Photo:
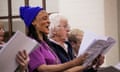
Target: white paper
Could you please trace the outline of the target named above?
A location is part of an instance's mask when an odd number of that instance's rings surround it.
[[[83,53],[88,53],[88,57],[87,58],[83,64],[85,66],[91,65],[91,64],[95,58],[99,56],[101,53],[101,55],[105,55],[111,48],[115,42],[115,40],[113,38],[109,37],[108,37],[97,35],[91,32],[86,31],[85,33],[84,31],[83,39],[79,49],[78,56],[85,54]]]
[[[106,47],[102,49],[101,55],[105,55],[112,47],[115,43],[115,40],[113,38],[109,37],[108,37],[106,41],[107,41],[106,45],[105,43]]]
[[[79,52],[78,51],[78,56],[84,54],[86,50],[95,40],[96,35],[94,33],[86,31],[84,31],[84,33],[82,41],[80,45]]]
[[[19,31],[17,31],[14,35],[13,37],[12,35],[12,37],[6,44],[2,49],[0,52],[0,72],[14,72],[14,71],[17,67],[16,59],[16,55],[18,52],[18,51],[22,50],[26,50],[27,53],[30,53],[37,45],[38,47],[38,43],[34,40],[26,36],[26,35]]]
[[[120,61],[118,64],[114,66],[116,69],[120,70]]]

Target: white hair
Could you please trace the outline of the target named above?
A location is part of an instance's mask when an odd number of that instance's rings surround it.
[[[49,15],[50,24],[49,29],[49,33],[48,37],[50,38],[54,36],[53,32],[60,24],[60,20],[63,19],[68,19],[66,18],[59,13],[54,13]]]

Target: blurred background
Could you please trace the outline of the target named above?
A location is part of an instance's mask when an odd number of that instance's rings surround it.
[[[1,21],[4,25],[6,33],[5,38],[6,36],[6,42],[12,35],[12,34],[18,30],[19,30],[25,33],[27,32],[27,30],[24,25],[24,22],[20,19],[19,14],[19,7],[25,5],[36,6],[40,6],[47,10],[47,12],[51,13],[54,12],[59,12],[68,18],[69,23],[72,29],[73,28],[78,28],[82,30],[87,30],[97,33],[95,34],[99,34],[113,37],[116,41],[116,43],[113,47],[106,55],[106,57],[105,62],[103,66],[115,65],[116,64],[119,62],[120,62],[120,26],[120,0],[1,0],[0,5],[0,23]]]

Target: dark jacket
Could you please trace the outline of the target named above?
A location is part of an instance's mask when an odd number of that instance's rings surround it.
[[[55,52],[58,56],[61,61],[61,63],[64,63],[69,61],[73,59],[74,58],[73,49],[72,51],[72,47],[68,42],[64,42],[68,45],[68,53],[59,45],[51,41],[50,42],[50,43],[52,47],[51,47]]]

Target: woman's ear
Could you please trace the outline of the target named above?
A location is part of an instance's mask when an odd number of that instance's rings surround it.
[[[56,31],[53,31],[53,34],[56,35],[57,34]]]
[[[57,33],[57,31],[55,27],[52,31],[55,36]]]
[[[36,25],[36,21],[34,20],[32,23],[33,27],[34,26]]]

